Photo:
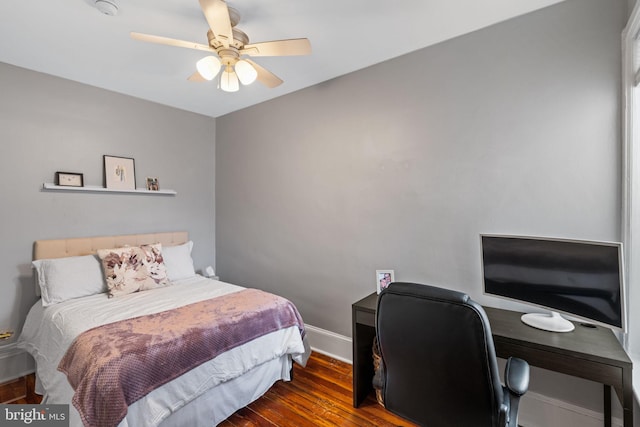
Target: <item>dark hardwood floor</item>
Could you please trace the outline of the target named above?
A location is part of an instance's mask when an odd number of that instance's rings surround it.
[[[37,404],[41,402],[42,397],[34,393],[35,385],[35,375],[32,374],[25,377],[17,379],[7,383],[0,385],[0,403],[13,404]]]
[[[286,426],[306,427],[327,426],[368,426],[373,427],[410,426],[414,425],[390,413],[377,403],[373,394],[357,408],[352,407],[352,372],[351,365],[314,352],[309,360],[306,369],[294,363],[294,379],[290,382],[279,381],[262,397],[248,406],[238,411],[221,424],[222,427],[232,427],[267,426],[271,427]],[[33,394],[33,375],[26,377],[26,391],[19,381],[6,386],[0,386],[0,396],[7,396],[7,401],[12,400],[10,394],[13,393],[13,404],[40,403],[40,396]]]
[[[373,394],[356,409],[352,405],[352,372],[351,365],[314,352],[305,369],[294,364],[294,378],[292,382],[278,382],[261,398],[237,412],[219,426],[225,427],[236,426],[293,426],[302,427],[325,426],[410,426],[414,425],[390,413],[377,403]]]

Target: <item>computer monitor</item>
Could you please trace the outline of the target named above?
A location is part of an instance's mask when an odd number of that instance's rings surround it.
[[[522,317],[523,322],[536,328],[558,332],[568,332],[574,329],[574,325],[557,313],[563,313],[585,321],[624,331],[626,327],[622,243],[601,242],[551,238],[481,234],[481,243],[483,279],[485,294],[534,305],[548,309],[551,313],[529,313]]]

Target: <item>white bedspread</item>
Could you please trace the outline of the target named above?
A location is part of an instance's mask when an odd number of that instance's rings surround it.
[[[44,308],[39,300],[30,310],[17,346],[26,350],[34,357],[37,367],[37,376],[44,393],[43,403],[70,403],[73,392],[64,374],[56,370],[68,347],[79,334],[94,327],[132,317],[159,312],[238,291],[245,288],[199,276],[176,282],[172,286],[110,298],[102,294],[71,300]],[[130,406],[128,413],[120,426],[155,426],[174,412],[217,385],[238,377],[257,366],[289,354],[296,362],[305,365],[310,353],[308,346],[295,327],[277,331],[235,348],[192,370],[150,393]],[[71,426],[81,425],[78,412],[70,405]]]

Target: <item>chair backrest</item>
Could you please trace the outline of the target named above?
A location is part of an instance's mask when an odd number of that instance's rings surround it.
[[[379,348],[384,370],[383,396],[386,409],[419,424],[432,427],[447,426],[497,427],[499,420],[499,409],[503,395],[489,322],[483,308],[463,293],[420,284],[395,282],[382,291],[378,299],[376,326]]]

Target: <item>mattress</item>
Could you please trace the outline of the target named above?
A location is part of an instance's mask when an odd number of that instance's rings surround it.
[[[216,424],[263,393],[278,379],[288,380],[292,360],[304,365],[310,353],[308,344],[295,326],[273,332],[230,350],[178,377],[132,404],[120,426],[156,426],[164,422],[168,425],[181,425],[183,418],[207,420],[207,425]],[[70,300],[44,308],[38,301],[30,310],[17,346],[27,351],[35,358],[37,369],[37,392],[43,395],[43,403],[69,403],[74,393],[64,374],[57,370],[58,365],[70,345],[79,334],[94,327],[129,318],[163,311],[242,290],[239,286],[198,276],[175,282],[172,286],[110,298],[104,293]],[[70,404],[71,426],[82,426],[77,410]],[[211,407],[212,402],[220,407]],[[232,393],[221,393],[225,389]],[[199,406],[198,402],[209,402]],[[181,416],[182,408],[187,408]],[[209,398],[218,395],[217,399]]]

